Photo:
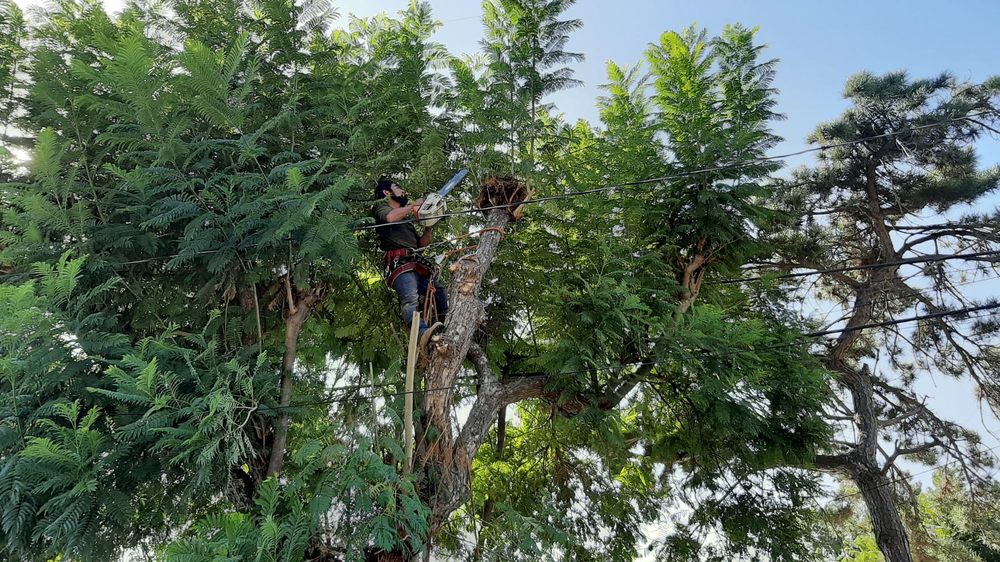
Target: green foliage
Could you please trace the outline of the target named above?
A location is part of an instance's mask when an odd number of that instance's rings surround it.
[[[561,65],[582,60],[583,54],[564,51],[570,33],[583,25],[579,19],[559,19],[562,14],[574,4],[575,0],[484,0],[483,6],[485,34],[482,43],[482,58],[452,61],[451,67],[455,78],[456,89],[451,109],[460,116],[459,125],[469,135],[462,139],[461,148],[467,159],[484,172],[501,170],[526,174],[535,171],[535,144],[547,134],[540,118],[551,108],[542,101],[547,94],[579,84],[573,77],[573,69]]]
[[[286,484],[269,478],[260,487],[254,502],[256,509],[250,513],[228,512],[212,514],[196,523],[183,538],[166,547],[163,558],[170,562],[188,562],[218,560],[256,560],[289,562],[302,560],[317,548],[314,537],[324,523],[348,538],[338,552],[345,560],[364,560],[372,548],[388,551],[410,545],[419,549],[427,533],[426,520],[428,510],[417,497],[412,481],[400,478],[394,468],[372,453],[369,443],[362,442],[357,449],[351,450],[339,445],[325,446],[317,442],[308,442],[296,453]],[[409,537],[410,543],[404,543],[401,537]]]
[[[579,20],[561,19],[573,2],[560,0],[490,0],[484,4],[486,33],[481,56],[455,58],[430,39],[437,27],[427,3],[413,2],[396,17],[350,18],[345,30],[327,31],[335,10],[327,2],[175,0],[161,6],[134,5],[112,20],[96,2],[62,2],[31,30],[25,80],[0,72],[0,92],[10,84],[19,127],[35,139],[31,169],[0,185],[0,552],[14,559],[107,559],[142,544],[169,560],[240,560],[365,559],[380,553],[417,554],[426,546],[472,555],[466,537],[477,534],[479,556],[498,559],[630,560],[645,548],[672,559],[801,558],[818,541],[809,499],[817,493],[813,475],[800,471],[831,436],[823,418],[830,382],[797,333],[802,324],[777,289],[710,284],[772,251],[757,236],[780,222],[770,177],[778,165],[757,160],[776,144],[774,68],[752,30],[732,25],[715,39],[693,29],[664,34],[637,65],[609,64],[599,123],[564,123],[545,96],[575,83],[569,64],[582,57],[564,49]],[[427,527],[434,490],[421,474],[401,476],[399,369],[404,341],[368,235],[354,235],[370,203],[370,181],[382,173],[401,177],[412,193],[440,185],[461,164],[479,178],[497,170],[516,170],[540,196],[667,175],[674,178],[531,207],[528,219],[511,228],[481,290],[487,318],[475,336],[499,377],[548,376],[543,399],[520,402],[507,422],[505,446],[487,444],[471,462],[472,498],[441,530]],[[927,138],[927,161],[958,174],[925,179],[911,199],[938,206],[945,192],[963,201],[991,182],[960,149]],[[266,475],[275,418],[290,415],[289,460],[279,475]],[[481,218],[469,214],[441,225],[439,235],[475,231]],[[282,365],[293,381],[291,404],[278,398]],[[642,530],[667,523],[664,539],[649,544]],[[0,18],[0,45],[21,44],[11,33]],[[304,324],[295,324],[296,310],[315,299]]]
[[[624,187],[599,195],[562,200],[533,208],[528,223],[505,241],[486,290],[487,314],[488,351],[503,376],[550,373],[552,401],[518,405],[519,426],[508,424],[504,451],[485,447],[478,458],[472,514],[479,515],[490,500],[494,503],[492,520],[477,528],[482,556],[521,559],[555,558],[563,551],[578,559],[633,560],[638,549],[649,546],[665,557],[726,559],[759,551],[792,560],[809,552],[815,519],[807,501],[816,491],[813,475],[783,467],[807,464],[830,433],[820,414],[828,397],[826,376],[788,326],[800,323],[783,309],[780,294],[744,294],[730,286],[712,286],[693,279],[737,273],[748,258],[766,251],[752,233],[774,219],[764,186],[774,163],[695,174],[666,182]],[[668,34],[649,53],[651,76],[643,77],[641,68],[610,64],[607,94],[599,100],[603,125],[547,123],[556,134],[541,141],[534,183],[542,196],[731,164],[762,156],[776,141],[767,124],[774,119],[773,61],[763,60],[752,31],[735,26],[713,41],[695,32]],[[659,521],[661,509],[676,510],[692,508],[690,517],[670,522],[667,538],[646,546],[641,528]],[[456,517],[454,533],[473,530]],[[781,534],[763,521],[780,517]],[[683,304],[694,292],[698,305]],[[457,539],[452,548],[468,551]]]
[[[750,225],[759,224],[770,215],[762,200],[768,193],[760,180],[779,167],[775,161],[755,161],[780,140],[768,130],[770,121],[782,117],[773,112],[775,90],[771,87],[776,60],[759,60],[763,46],[753,43],[755,31],[731,25],[716,39],[708,41],[704,33],[690,28],[682,33],[666,32],[658,45],[650,46],[647,56],[654,79],[654,100],[659,110],[657,126],[669,136],[669,149],[675,160],[670,172],[681,175],[698,170],[713,170],[674,180],[663,196],[649,201],[661,210],[654,224],[666,224],[670,239],[661,230],[650,242],[659,246],[670,246],[684,250],[691,248],[712,255],[721,272],[732,272],[735,264],[743,262],[755,249],[747,230]]]
[[[101,332],[102,319],[97,314],[53,315],[52,306],[69,306],[86,299],[74,290],[84,260],[63,256],[55,266],[38,265],[39,282],[0,285],[0,351],[0,373],[4,392],[0,396],[0,440],[3,462],[0,472],[0,496],[4,497],[2,512],[3,525],[0,552],[16,558],[47,559],[61,552],[100,557],[114,551],[116,543],[107,531],[112,526],[126,523],[126,496],[108,482],[107,474],[115,467],[119,452],[103,427],[101,408],[83,395],[81,386],[96,379],[94,354],[122,347],[122,339]]]

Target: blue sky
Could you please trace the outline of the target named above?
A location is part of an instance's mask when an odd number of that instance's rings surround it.
[[[804,146],[807,135],[821,122],[832,119],[848,106],[842,98],[843,86],[849,76],[861,70],[881,73],[905,68],[914,77],[932,76],[946,70],[961,79],[980,81],[1000,71],[996,61],[1000,39],[996,26],[1000,18],[1000,2],[965,0],[946,2],[922,0],[840,1],[836,2],[755,0],[672,1],[668,0],[622,0],[614,1],[580,0],[566,14],[584,21],[584,27],[573,35],[567,50],[584,53],[587,59],[574,67],[585,86],[553,94],[550,99],[571,120],[578,118],[596,120],[595,100],[606,77],[605,65],[610,59],[620,64],[633,64],[641,60],[644,50],[664,32],[695,24],[716,35],[729,22],[760,27],[758,38],[769,46],[767,55],[780,60],[775,86],[780,90],[778,109],[788,117],[775,125],[776,131],[786,139],[774,153],[788,153]],[[445,23],[434,38],[445,44],[452,53],[476,52],[481,34],[480,3],[467,0],[435,0],[431,2],[435,17]],[[406,0],[344,0],[336,2],[341,14],[372,15],[380,11],[395,12],[406,6]],[[1000,162],[1000,144],[984,142],[983,164]],[[807,163],[804,157],[789,164]]]

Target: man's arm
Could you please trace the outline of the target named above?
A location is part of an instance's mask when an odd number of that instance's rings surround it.
[[[416,216],[423,202],[423,199],[419,199],[412,204],[400,207],[392,210],[387,213],[385,217],[385,222],[400,222],[405,220],[411,216]]]
[[[409,205],[391,210],[386,216],[386,222],[400,222],[408,219],[411,215],[415,215],[419,209],[419,205]]]

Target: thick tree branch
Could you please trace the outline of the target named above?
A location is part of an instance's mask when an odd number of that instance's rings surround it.
[[[833,455],[817,454],[814,460],[814,464],[818,469],[826,471],[837,472],[848,474],[850,473],[853,462],[847,454]]]

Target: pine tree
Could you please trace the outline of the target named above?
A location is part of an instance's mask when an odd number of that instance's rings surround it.
[[[943,562],[980,562],[994,560],[1000,555],[997,504],[999,490],[994,483],[974,488],[968,487],[963,476],[957,470],[937,470],[933,476],[933,486],[925,491],[913,490],[913,499],[902,506],[903,520],[911,537],[914,557],[919,560],[939,560]],[[841,495],[842,499],[828,507],[831,539],[841,559],[853,562],[876,559],[881,557],[867,517],[865,507],[856,490],[849,485]]]
[[[775,238],[782,243],[777,258],[782,269],[818,269],[822,293],[841,309],[848,329],[826,343],[823,353],[825,365],[834,375],[838,397],[828,417],[856,430],[840,436],[830,453],[817,457],[816,466],[851,478],[866,502],[878,547],[888,561],[912,560],[908,540],[898,506],[907,489],[893,483],[906,477],[897,461],[903,458],[929,464],[948,457],[961,463],[970,486],[984,482],[991,459],[982,452],[977,436],[926,406],[914,388],[915,381],[937,373],[973,382],[995,412],[997,407],[996,354],[988,344],[996,332],[996,323],[982,314],[962,314],[961,309],[993,302],[974,299],[961,285],[993,270],[993,257],[972,255],[962,261],[946,259],[952,255],[996,250],[995,217],[985,214],[959,215],[964,204],[976,202],[998,189],[1000,169],[979,170],[973,142],[992,127],[998,80],[966,85],[947,75],[916,81],[899,72],[881,76],[862,72],[849,80],[844,94],[853,104],[839,119],[819,126],[810,140],[818,144],[844,145],[822,152],[817,167],[800,170],[785,189],[782,204],[799,217]],[[861,328],[884,321],[928,314],[941,316],[914,323]],[[921,212],[953,213],[943,224],[926,224]],[[826,269],[862,265],[871,269],[826,273]]]

